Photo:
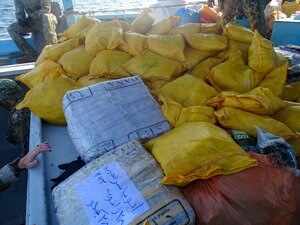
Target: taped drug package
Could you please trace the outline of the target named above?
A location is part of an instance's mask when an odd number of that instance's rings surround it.
[[[85,162],[89,162],[94,159],[115,148],[129,141],[137,140],[140,141],[145,141],[160,135],[172,129],[162,112],[159,105],[152,96],[139,76],[132,77],[98,83],[90,86],[72,91],[66,93],[63,99],[63,104],[64,114],[67,121],[69,135],[77,151]]]
[[[117,225],[142,225],[146,223],[151,225],[162,224],[187,225],[195,224],[195,216],[193,210],[187,201],[175,186],[165,186],[160,184],[163,174],[161,168],[152,156],[136,141],[129,142],[115,149],[92,161],[54,188],[53,193],[54,204],[58,221],[60,225],[67,225],[76,223],[78,225],[112,224]]]

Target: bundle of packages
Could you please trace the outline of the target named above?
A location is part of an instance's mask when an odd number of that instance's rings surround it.
[[[45,93],[36,88],[38,84],[39,77],[46,77],[50,74],[55,73],[67,75],[77,88],[79,86],[83,87],[103,81],[108,80],[139,75],[148,86],[152,89],[159,89],[165,84],[184,74],[187,69],[191,71],[198,63],[215,54],[217,50],[224,49],[226,45],[227,38],[222,36],[222,27],[217,24],[206,24],[192,23],[175,26],[180,18],[175,16],[171,16],[154,23],[155,19],[152,9],[146,9],[130,24],[117,19],[109,21],[101,21],[83,16],[74,24],[69,27],[64,33],[60,34],[61,38],[59,44],[51,46],[46,46],[36,61],[35,68],[30,72],[17,77],[21,81],[31,89],[30,96],[26,97],[26,102],[19,105],[20,108],[27,107],[34,113],[50,123],[59,124],[65,124],[65,119],[59,110],[59,114],[55,108],[61,109],[61,97],[70,87],[62,87],[59,95],[49,92]],[[215,37],[216,43],[219,41],[218,48],[205,48],[211,45],[205,39],[206,34]],[[32,95],[40,99],[39,105],[47,105],[50,97],[53,107],[48,107],[45,113],[37,104]],[[186,43],[187,36],[192,46],[196,44],[199,38],[204,40],[201,50],[193,48]],[[52,86],[51,80],[46,84]],[[201,34],[205,35],[200,35],[193,36],[194,33]],[[56,72],[55,67],[60,69]],[[50,69],[49,64],[53,64]]]
[[[165,132],[169,131],[171,127],[161,112],[160,107],[151,95],[139,76],[103,82],[91,86],[71,91],[66,93],[63,99],[63,107],[68,126],[68,131],[71,139],[76,149],[86,163],[121,145],[129,141],[135,140],[144,141],[155,137]]]
[[[141,224],[147,224],[152,225],[165,224],[191,225],[195,224],[195,216],[193,210],[187,201],[176,187],[166,187],[160,184],[160,180],[163,174],[159,166],[152,156],[136,142],[130,142],[111,151],[89,163],[57,186],[53,191],[53,197],[58,221],[60,225],[65,225],[74,224],[75,220],[77,225],[102,224],[128,224],[132,225]]]
[[[231,116],[226,113],[223,107],[231,107],[241,110],[234,113],[242,116],[244,111],[251,112],[255,118],[259,115],[270,116],[273,122],[277,124],[276,112],[292,105],[299,99],[297,84],[287,84],[287,70],[289,62],[280,54],[275,52],[271,42],[263,37],[256,31],[252,31],[235,23],[229,23],[223,29],[221,25],[216,23],[203,24],[199,23],[188,23],[177,26],[180,17],[172,16],[157,21],[151,9],[145,9],[131,24],[119,20],[101,21],[83,17],[62,34],[62,42],[57,45],[45,47],[36,64],[34,70],[18,78],[28,84],[32,90],[26,99],[26,104],[20,104],[18,108],[29,107],[32,112],[49,122],[59,124],[66,123],[61,112],[57,113],[55,109],[61,107],[60,101],[63,93],[73,87],[61,88],[59,95],[36,88],[38,79],[33,79],[33,75],[46,78],[52,71],[45,72],[44,65],[49,65],[48,61],[55,63],[60,67],[59,73],[66,75],[75,82],[73,86],[85,87],[92,84],[109,80],[139,75],[157,99],[162,106],[164,114],[171,124],[175,126],[191,121],[206,121],[214,123],[218,120],[220,126],[226,129],[232,128],[248,132],[254,130],[259,124],[257,119],[247,122],[247,126],[230,124]],[[287,139],[300,152],[299,140],[289,120],[283,132],[273,133]],[[53,102],[46,112],[42,112],[40,105],[47,106],[48,98]],[[33,95],[42,100],[37,104]],[[272,133],[263,122],[263,128]],[[51,79],[44,79],[51,86]],[[213,114],[214,109],[223,113]],[[282,101],[284,99],[294,103]]]
[[[58,45],[45,47],[37,61],[34,70],[17,78],[32,88],[17,108],[29,107],[32,112],[51,123],[68,125],[69,134],[80,156],[87,162],[95,163],[107,154],[112,157],[115,148],[131,140],[145,141],[151,139],[145,145],[159,163],[164,171],[163,183],[182,186],[198,179],[207,179],[217,175],[238,174],[259,164],[233,141],[224,129],[241,130],[252,136],[257,137],[256,126],[284,139],[295,148],[296,155],[300,156],[300,140],[298,123],[295,118],[298,110],[296,102],[299,98],[298,88],[296,84],[286,85],[288,61],[275,52],[271,42],[259,34],[234,23],[227,24],[224,28],[219,24],[186,23],[176,27],[179,18],[171,16],[155,23],[155,18],[152,9],[146,9],[130,24],[119,20],[99,21],[83,17],[66,31]],[[57,202],[58,215],[63,224],[65,213],[74,203],[70,200],[64,205]],[[102,212],[94,200],[87,203],[93,211],[96,219]],[[161,214],[156,214],[147,222],[154,225]],[[135,161],[130,161],[131,170],[135,167]],[[161,105],[157,104],[151,94],[155,96]],[[66,193],[73,194],[62,190],[61,199]],[[86,216],[82,224],[88,224]],[[135,222],[145,221],[145,217]],[[172,131],[170,123],[175,127]],[[104,193],[111,199],[109,193]],[[73,224],[69,221],[65,224]]]

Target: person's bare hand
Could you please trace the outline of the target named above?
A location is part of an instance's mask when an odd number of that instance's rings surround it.
[[[46,142],[45,142],[43,142],[40,144],[35,148],[29,151],[25,156],[20,159],[18,163],[18,167],[21,169],[28,169],[33,167],[38,164],[38,159],[35,158],[41,153],[44,152],[50,152],[52,151],[51,147],[46,140]]]

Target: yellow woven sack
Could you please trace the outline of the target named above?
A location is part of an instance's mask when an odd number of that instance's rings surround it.
[[[138,55],[142,55],[145,53],[147,38],[146,36],[132,31],[128,31],[124,33],[124,38],[125,44],[123,44],[118,47],[119,49],[128,53],[135,56]]]
[[[18,80],[22,82],[24,84],[31,89],[32,88],[34,87],[40,76],[41,75],[45,73],[42,71],[46,70],[44,68],[48,61],[46,59],[46,61],[40,64],[30,71],[24,74],[22,74],[18,76],[16,76],[16,80]],[[49,62],[51,62],[50,60]]]
[[[240,147],[235,143],[228,133],[221,128],[213,124],[205,122],[187,122],[158,137],[151,140],[144,145],[153,155],[160,164],[165,174],[161,182],[167,185],[172,185],[183,186],[197,179],[207,179],[216,175],[232,174],[258,165],[257,161],[253,159]]]
[[[124,33],[131,30],[132,28],[131,24],[127,21],[121,19],[117,17],[115,17],[114,20],[117,20],[121,25],[123,30],[123,34]]]
[[[82,45],[62,55],[58,62],[62,67],[68,76],[74,79],[75,80],[79,79],[80,77],[88,75],[90,66],[94,58],[88,54],[87,53],[84,45]]]
[[[147,48],[155,53],[156,53],[164,57],[182,62],[185,60],[184,52],[185,46],[184,38],[180,35],[179,34],[177,35],[149,35],[147,39]]]
[[[228,40],[227,37],[218,34],[202,33],[195,33],[193,34],[189,34],[185,36],[188,43],[192,48],[203,51],[221,51],[227,48],[228,44]]]
[[[151,225],[149,221],[147,220],[146,219],[143,223],[143,225]]]
[[[296,81],[298,82],[293,82],[288,84],[284,86],[282,97],[284,100],[291,101],[297,101],[298,98],[300,98],[300,81]]]
[[[287,63],[289,64],[289,63],[288,59],[284,57],[284,55],[278,52],[276,52],[277,57],[275,57],[275,61],[276,67],[279,67]]]
[[[154,91],[161,88],[164,85],[170,81],[168,80],[155,80],[149,81],[146,80],[144,81],[149,88]]]
[[[91,85],[101,82],[109,80],[108,78],[100,77],[88,76],[84,76],[77,80],[78,84],[82,87],[90,86]]]
[[[155,17],[152,9],[148,8],[146,9],[145,9],[135,18],[131,24],[132,26],[132,30],[136,32],[141,34],[145,34],[151,29],[153,24],[155,20]]]
[[[218,110],[224,107],[230,107],[240,109],[258,114],[263,115],[274,115],[278,111],[282,109],[287,106],[287,103],[276,96],[268,88],[258,87],[250,91],[243,94],[233,93],[235,92],[221,92],[215,97],[209,100],[206,105],[210,106]]]
[[[219,23],[204,23],[200,24],[200,31],[198,32],[203,33],[207,33],[220,34],[220,36],[223,32],[223,28],[221,24]]]
[[[63,33],[57,35],[62,37],[59,40],[59,42],[63,42],[74,37],[83,30],[91,24],[97,22],[99,22],[99,20],[87,17],[88,16],[83,15],[75,24],[73,24],[66,29]]]
[[[56,45],[51,45],[45,46],[41,53],[37,59],[35,63],[35,67],[46,60],[50,60],[54,62],[57,62],[62,55],[71,50],[79,46],[80,45],[80,41],[78,38],[74,38],[61,43],[60,43]]]
[[[281,98],[282,96],[282,95],[286,81],[287,75],[287,71],[288,65],[287,63],[275,69],[265,76],[264,78],[259,85],[259,86],[268,88],[277,96]]]
[[[163,102],[162,109],[164,115],[169,122],[174,127],[178,126],[186,122],[205,122],[216,123],[216,118],[214,115],[214,109],[211,107],[203,106],[199,106],[183,107],[182,105],[175,101],[167,97],[159,96],[159,100]]]
[[[47,57],[49,53],[48,53],[53,46],[54,45],[46,45],[42,50],[35,62],[35,67],[42,63],[46,60],[47,60]],[[59,58],[56,60],[57,61]],[[52,61],[54,61],[53,59]]]
[[[186,60],[183,63],[184,66],[189,70],[193,69],[195,66],[209,57],[214,55],[216,53],[212,52],[204,51],[197,50],[188,46],[186,46],[184,50],[184,55]]]
[[[249,67],[253,69],[258,72],[266,74],[273,70],[274,69],[278,66],[278,57],[276,53],[273,48],[272,44],[269,40],[264,38],[260,35],[258,31],[255,30],[255,33],[250,46],[249,45],[248,63]]]
[[[146,81],[165,80],[169,80],[172,76],[176,76],[180,74],[182,72],[183,68],[182,64],[174,60],[168,59],[158,55],[150,51],[146,51],[145,55],[140,56],[136,56],[134,57],[124,64],[123,63],[123,68],[128,72],[133,75],[140,75],[142,79],[145,79]]]
[[[22,102],[19,103],[16,108],[18,109],[29,108],[31,112],[48,122],[59,125],[65,125],[66,123],[62,107],[62,101],[64,94],[68,91],[73,89],[80,88],[80,86],[78,83],[67,76],[61,73],[59,69],[55,70],[49,70],[49,74],[43,78],[45,79],[40,79],[37,83],[32,89],[27,92]]]
[[[288,16],[286,17],[289,17],[297,11],[299,11],[300,10],[300,6],[299,3],[286,1],[282,4],[282,12]]]
[[[294,149],[296,157],[300,157],[300,137],[299,134],[296,138],[290,139],[286,141],[294,148]]]
[[[281,110],[275,114],[275,119],[285,124],[294,131],[299,133],[300,135],[300,104],[297,106],[289,106]]]
[[[118,47],[119,45],[124,44],[123,35],[123,31],[122,26],[119,22],[118,20],[113,20],[111,21],[98,23],[90,29],[86,36],[85,45],[86,50],[88,54],[94,56],[100,52],[101,51],[107,49],[114,49]]]
[[[229,39],[228,45],[228,49],[226,51],[226,56],[224,57],[230,58],[235,57],[237,53],[241,56],[245,63],[246,66],[248,63],[248,53],[249,47],[250,45],[245,43],[239,42],[232,40]]]
[[[153,34],[162,35],[167,34],[174,28],[176,24],[180,19],[180,17],[175,16],[171,16],[167,18],[164,18],[152,26],[152,27],[147,33],[147,35]]]
[[[89,76],[93,76],[97,77],[98,76],[114,78],[126,77],[130,76],[130,73],[129,73],[121,67],[125,62],[129,61],[132,57],[131,55],[125,52],[118,50],[104,50],[99,53],[96,56],[92,62],[90,68],[89,72]]]
[[[97,23],[93,23],[89,25],[79,32],[78,34],[74,36],[74,38],[78,38],[80,40],[80,44],[82,45],[85,44],[85,41],[87,33],[98,23],[99,23],[98,21]]]
[[[251,44],[254,34],[251,30],[244,27],[236,23],[232,22],[231,22],[227,24],[226,25],[224,29],[225,31],[225,35],[230,39],[240,42],[244,43]]]
[[[207,101],[218,94],[214,88],[210,86],[202,80],[193,76],[189,74],[186,74],[170,82],[165,85],[160,89],[154,92],[155,94],[170,98],[185,107],[196,106],[204,106]]]
[[[176,34],[180,34],[183,35],[183,36],[187,34],[198,33],[200,32],[200,23],[187,23],[183,24],[172,29],[172,30],[168,33],[172,35]]]
[[[203,62],[201,62],[192,69],[189,73],[194,76],[203,80],[207,79],[209,76],[210,72],[212,68],[220,63],[221,63],[225,60],[222,58],[217,57],[211,58],[213,57],[205,59]]]
[[[212,68],[210,75],[206,77],[217,91],[235,91],[241,93],[243,93],[253,89],[258,85],[259,81],[256,71],[253,70],[246,65],[241,57],[234,57]]]
[[[249,112],[244,111],[242,110],[229,107],[226,107],[214,112],[217,118],[217,119],[221,126],[228,129],[245,131],[248,134],[252,136],[257,136],[257,131],[256,126],[274,135],[281,137],[285,139],[294,138],[297,136],[290,128],[281,122],[272,118],[273,117],[259,115]]]

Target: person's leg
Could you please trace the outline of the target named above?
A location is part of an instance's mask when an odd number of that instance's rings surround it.
[[[243,3],[243,8],[244,12],[248,19],[252,30],[258,30],[259,33],[264,37],[266,37],[267,29],[267,25],[265,16],[264,11],[266,4],[267,1],[261,0],[243,0],[242,5]]]
[[[31,32],[32,32],[32,29],[30,27],[26,26],[20,26],[17,22],[12,24],[7,28],[7,29],[10,36],[15,42],[19,49],[26,54],[29,58],[34,59],[38,58],[37,57],[37,54],[33,47],[30,46],[26,41],[24,37],[26,35]]]
[[[208,0],[207,3],[208,6],[212,8],[214,5],[214,0]]]
[[[49,14],[43,14],[42,17],[42,21],[44,37],[47,45],[52,44],[50,45],[57,44],[58,40],[57,39],[56,29],[57,21],[56,16],[51,13]]]
[[[237,11],[237,12],[236,18],[239,19],[243,19],[241,18],[245,17],[245,15],[243,9],[242,4],[239,4]]]
[[[8,133],[13,139],[15,143],[16,144],[20,144],[22,148],[22,153],[21,151],[20,157],[22,157],[27,154],[27,153],[29,149],[29,143],[30,115],[30,111],[27,109],[19,110],[15,110],[17,109],[13,108],[9,115],[9,126]]]
[[[46,41],[45,43],[44,35],[42,31],[38,31],[40,32],[33,32],[32,35],[33,42],[36,48],[38,54],[40,54],[45,46]]]

